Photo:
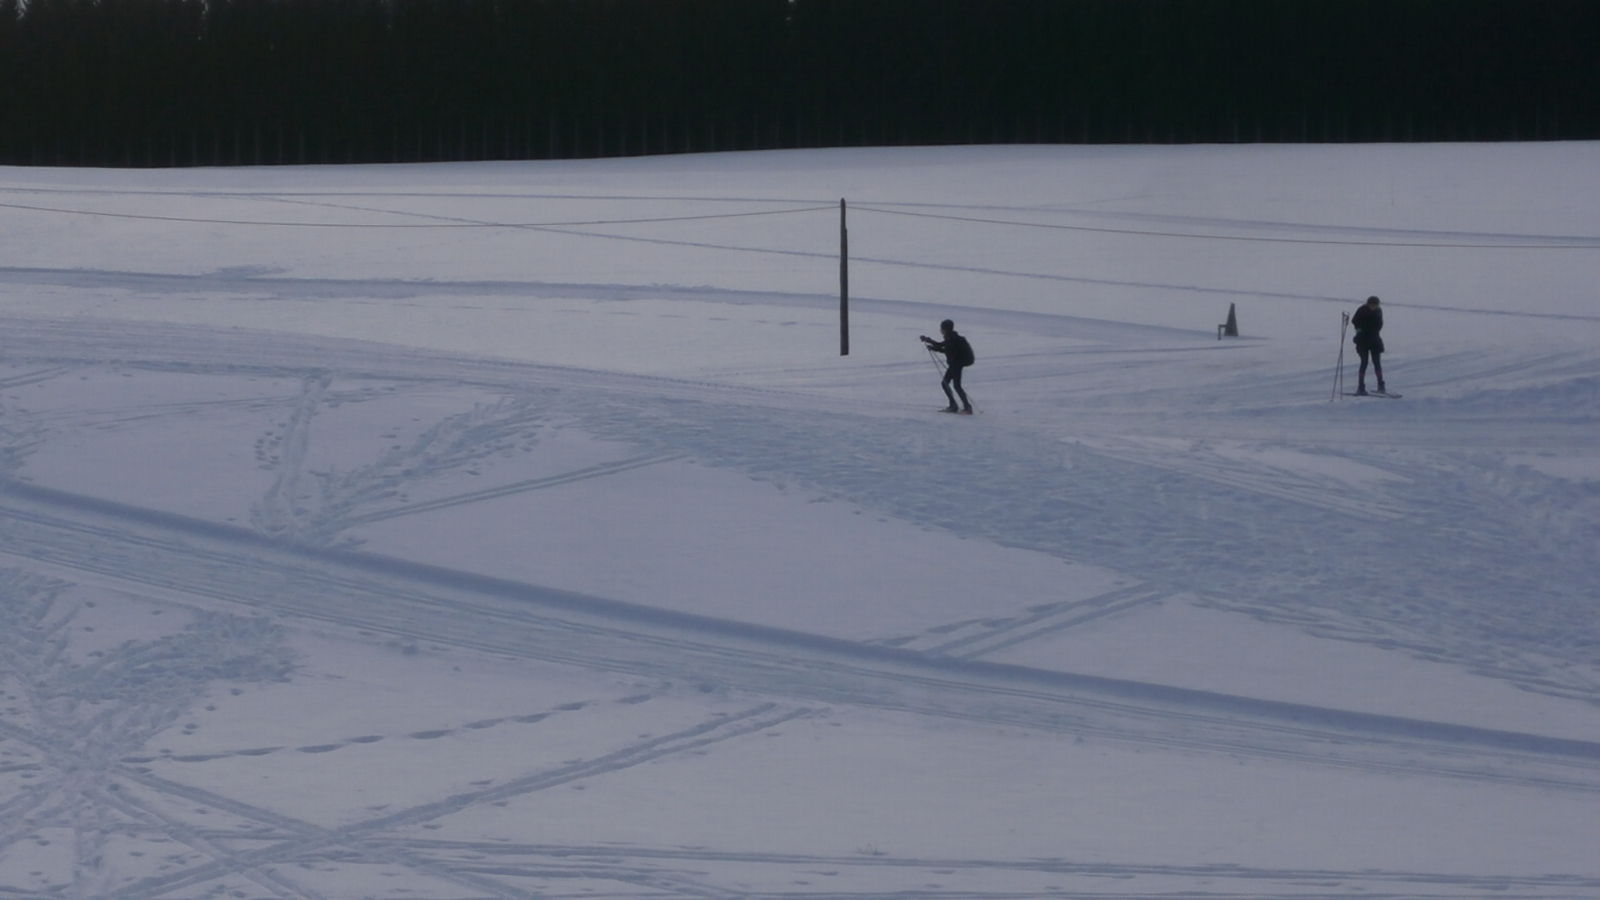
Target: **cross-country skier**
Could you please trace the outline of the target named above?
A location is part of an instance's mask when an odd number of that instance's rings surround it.
[[[1381,363],[1381,355],[1385,349],[1380,333],[1383,326],[1383,317],[1379,297],[1371,296],[1349,319],[1355,331],[1353,342],[1360,358],[1356,395],[1366,395],[1365,380],[1369,357],[1377,380],[1377,393],[1386,393]]]
[[[930,350],[945,354],[947,365],[941,386],[950,403],[943,411],[951,413],[972,414],[973,409],[962,386],[962,370],[975,362],[975,355],[968,340],[956,332],[952,320],[946,319],[941,322],[940,327],[943,340],[937,341],[923,334],[920,339]],[[961,408],[957,406],[957,395],[961,402]]]

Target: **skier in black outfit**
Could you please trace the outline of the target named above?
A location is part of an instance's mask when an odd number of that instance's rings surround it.
[[[943,411],[953,413],[972,414],[973,409],[962,387],[962,370],[975,361],[975,356],[969,341],[955,331],[952,319],[941,321],[940,328],[943,340],[937,341],[923,334],[919,339],[932,350],[946,355],[947,366],[941,385],[950,405]],[[961,408],[957,407],[957,395],[961,402]]]
[[[1383,326],[1383,318],[1379,297],[1371,296],[1349,319],[1355,330],[1353,341],[1359,356],[1357,396],[1367,394],[1364,381],[1369,361],[1369,356],[1377,381],[1377,393],[1386,393],[1380,355],[1384,352],[1384,345],[1380,334]]]

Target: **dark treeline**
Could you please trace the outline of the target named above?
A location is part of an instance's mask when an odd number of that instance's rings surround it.
[[[1593,0],[25,0],[0,0],[0,163],[141,166],[554,158],[792,147],[971,143],[1510,140],[1600,138],[1600,3]]]

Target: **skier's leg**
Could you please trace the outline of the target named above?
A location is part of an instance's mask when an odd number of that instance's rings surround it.
[[[1372,365],[1377,382],[1377,389],[1380,393],[1386,391],[1385,387],[1384,378],[1381,366],[1381,351],[1374,349],[1371,353]]]
[[[967,412],[972,412],[972,407],[963,388],[961,380],[964,367],[960,366],[951,366],[950,370],[953,375],[952,383],[956,394],[959,395],[963,409]],[[954,401],[952,397],[952,406],[954,405]]]
[[[1364,382],[1369,362],[1369,348],[1357,345],[1357,350],[1359,358],[1357,394],[1362,394],[1366,393]]]
[[[946,370],[941,386],[948,400],[947,411],[954,411],[958,409],[956,398],[952,391],[951,386],[952,380],[959,378],[960,367],[956,366],[950,366]]]

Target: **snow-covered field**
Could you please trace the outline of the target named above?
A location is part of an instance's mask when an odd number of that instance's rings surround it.
[[[0,898],[437,898],[1600,897],[1600,144],[946,148],[787,152],[551,163],[163,171],[0,169]],[[1371,293],[1384,298],[1387,383],[1403,400],[1333,397],[1342,315]],[[980,415],[942,416],[937,368],[916,340],[949,316],[977,348],[966,382]],[[838,355],[838,200],[849,200],[851,355]],[[1216,337],[1232,302],[1243,336]]]

